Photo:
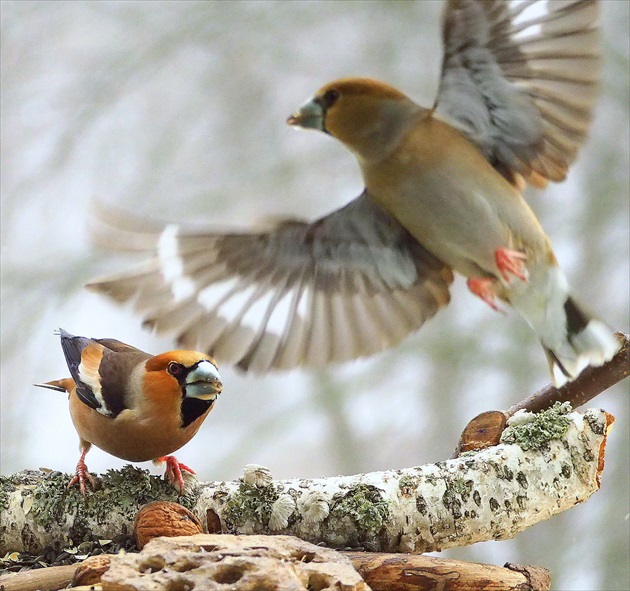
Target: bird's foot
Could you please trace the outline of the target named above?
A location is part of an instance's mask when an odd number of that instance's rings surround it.
[[[184,478],[182,471],[194,476],[197,473],[185,464],[179,462],[174,456],[163,456],[155,460],[156,463],[166,463],[166,468],[164,478],[175,488],[179,490],[180,494],[183,494],[185,490],[185,485]]]
[[[73,486],[78,483],[82,495],[85,496],[87,491],[86,486],[88,482],[93,492],[99,488],[98,480],[90,474],[84,460],[87,450],[82,453],[82,454],[76,466],[75,476],[72,478],[67,487],[69,489]]]
[[[500,248],[495,251],[495,258],[496,264],[503,278],[506,282],[510,282],[510,276],[516,277],[524,281],[528,281],[528,272],[524,262],[528,258],[525,254],[516,250],[504,248]]]
[[[472,293],[479,297],[491,307],[494,311],[501,311],[496,302],[497,293],[496,295],[495,279],[484,277],[474,277],[467,280],[467,286]]]

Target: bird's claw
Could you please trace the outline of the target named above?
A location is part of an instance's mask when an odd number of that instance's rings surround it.
[[[165,480],[169,482],[174,487],[179,490],[180,494],[183,494],[185,490],[185,484],[182,472],[186,472],[191,475],[196,475],[195,471],[186,465],[180,462],[173,456],[162,456],[154,461],[159,463],[166,462],[166,468],[164,476]]]
[[[98,480],[90,474],[82,457],[77,464],[75,474],[67,486],[67,489],[69,489],[78,483],[81,494],[85,497],[87,492],[87,484],[88,482],[93,492],[99,488]]]
[[[493,278],[481,277],[475,277],[467,279],[467,286],[472,293],[479,297],[485,302],[494,310],[498,312],[501,311],[496,302],[496,290]]]
[[[500,248],[495,251],[495,258],[496,264],[503,278],[506,282],[510,282],[510,276],[514,276],[524,281],[528,281],[528,272],[524,262],[528,258],[525,254],[517,250],[504,248]]]

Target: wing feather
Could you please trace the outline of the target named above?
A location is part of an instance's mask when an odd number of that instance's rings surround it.
[[[155,258],[139,267],[92,283],[88,286],[121,302],[130,301],[150,327],[175,334],[183,347],[207,351],[220,361],[233,363],[245,371],[265,372],[272,369],[305,366],[317,367],[375,353],[400,341],[448,303],[452,271],[429,253],[365,193],[345,207],[311,223],[288,220],[269,230],[249,233],[192,232],[173,225],[155,226],[108,208],[98,213],[96,240],[109,246],[152,253]]]
[[[540,177],[553,181],[563,180],[587,134],[597,93],[601,65],[598,20],[599,11],[596,0],[530,0],[515,2],[500,0],[448,0],[445,13],[443,36],[445,52],[436,109],[438,115],[457,127],[479,146],[488,160],[509,180],[515,182],[519,175],[540,185]]]

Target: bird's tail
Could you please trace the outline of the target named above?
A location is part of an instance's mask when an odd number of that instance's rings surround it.
[[[539,336],[548,360],[554,384],[559,387],[575,379],[587,366],[600,366],[613,358],[620,348],[621,344],[610,327],[603,322],[584,311],[570,294],[567,281],[561,270],[556,266],[551,266],[530,277],[529,286],[511,300],[513,307],[521,313]]]
[[[70,378],[65,378],[63,379],[50,381],[45,383],[38,384],[34,384],[34,386],[39,387],[50,389],[63,392],[70,392],[70,391],[74,385],[74,381]]]

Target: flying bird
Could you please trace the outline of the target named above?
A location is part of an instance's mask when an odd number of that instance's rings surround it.
[[[500,0],[447,0],[443,24],[444,57],[437,100],[427,109],[386,83],[364,78],[345,78],[327,84],[287,120],[291,126],[321,131],[341,142],[355,155],[366,187],[360,196],[340,209],[312,222],[286,219],[270,229],[228,233],[190,230],[175,224],[156,225],[110,208],[101,209],[97,240],[111,247],[152,253],[153,257],[137,268],[98,280],[87,286],[120,302],[131,301],[151,328],[176,334],[181,346],[193,346],[246,371],[262,372],[301,366],[321,366],[373,354],[401,341],[449,302],[453,271],[465,276],[470,291],[496,309],[501,301],[521,313],[540,339],[557,386],[575,378],[587,365],[603,365],[620,347],[610,328],[587,312],[574,298],[547,236],[522,195],[525,187],[563,181],[588,131],[597,92],[600,67],[598,4],[595,0],[527,1],[516,4]]]
[[[97,482],[89,472],[85,463],[85,456],[93,445],[121,459],[136,462],[152,460],[156,463],[166,463],[165,478],[183,493],[184,483],[182,471],[194,474],[193,470],[180,462],[170,454],[182,447],[195,435],[209,413],[223,388],[216,363],[210,356],[196,351],[176,350],[154,356],[114,339],[93,339],[72,335],[60,329],[61,344],[71,377],[35,385],[68,393],[70,414],[80,439],[81,455],[76,467],[76,472],[68,487],[79,484],[81,493],[85,496],[88,484],[95,490]]]

